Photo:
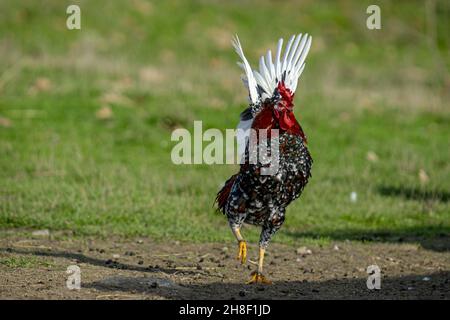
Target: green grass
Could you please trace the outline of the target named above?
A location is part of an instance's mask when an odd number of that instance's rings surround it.
[[[294,32],[308,32],[313,35],[313,45],[296,97],[296,113],[309,139],[309,146],[314,158],[313,177],[301,198],[288,208],[287,222],[274,241],[293,243],[300,241],[362,238],[366,235],[433,236],[450,233],[450,159],[449,146],[450,126],[449,93],[450,45],[448,37],[450,6],[446,1],[437,1],[435,8],[420,1],[396,2],[380,1],[383,29],[373,32],[365,28],[366,10],[371,1],[282,2],[246,1],[71,1],[80,5],[82,13],[82,30],[69,32],[65,27],[67,1],[1,1],[0,9],[0,228],[48,228],[52,230],[72,230],[75,235],[97,235],[150,236],[156,240],[171,239],[190,241],[223,241],[232,239],[225,218],[211,207],[218,188],[238,168],[228,165],[175,166],[170,159],[172,129],[178,126],[192,129],[194,120],[202,120],[205,128],[234,128],[246,101],[246,93],[241,84],[235,55],[230,44],[231,35],[238,33],[252,66],[268,46],[273,49],[279,36],[287,37]],[[102,120],[96,116],[99,109],[107,107],[113,115]],[[253,241],[258,238],[258,229],[244,231]],[[419,170],[425,171],[430,180],[424,184],[419,178]],[[375,152],[379,161],[367,161],[367,152]],[[358,193],[358,202],[349,201],[352,190]]]
[[[52,263],[36,257],[25,257],[17,256],[15,257],[0,257],[0,265],[3,265],[10,268],[29,268],[44,267],[49,268],[54,266],[54,264]]]

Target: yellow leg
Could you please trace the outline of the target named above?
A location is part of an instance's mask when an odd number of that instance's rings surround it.
[[[253,284],[257,283],[266,284],[272,284],[272,282],[262,274],[263,270],[263,265],[265,250],[264,248],[260,247],[259,251],[258,270],[253,272],[252,271],[251,278],[247,283],[248,284]]]
[[[239,228],[232,228],[233,233],[238,241],[239,248],[238,251],[237,259],[241,261],[241,264],[244,264],[246,262],[247,254],[247,247],[246,242],[242,236]]]
[[[247,254],[247,248],[245,240],[240,240],[239,243],[239,250],[238,254],[237,259],[241,261],[241,264],[243,264],[246,262]]]

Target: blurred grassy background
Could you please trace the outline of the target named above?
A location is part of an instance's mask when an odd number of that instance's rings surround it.
[[[448,236],[450,232],[450,171],[449,158],[450,114],[449,1],[376,1],[381,8],[382,30],[366,29],[366,8],[373,1],[105,1],[0,1],[0,228],[48,228],[54,230],[71,230],[76,235],[99,235],[150,236],[157,240],[218,241],[232,240],[225,218],[212,209],[213,198],[224,180],[237,170],[236,166],[218,165],[175,166],[170,161],[171,131],[179,126],[192,129],[194,120],[202,120],[205,128],[234,128],[247,100],[230,40],[238,32],[248,58],[255,68],[259,56],[269,47],[274,49],[278,38],[301,32],[313,34],[313,45],[296,96],[296,114],[307,135],[314,160],[313,177],[301,198],[288,208],[286,225],[273,241],[289,243],[335,239],[400,238],[407,236]],[[70,3],[81,6],[81,30],[66,30],[66,8]],[[246,233],[252,241],[258,238],[259,230],[252,228]],[[352,191],[358,193],[358,202],[349,202]]]

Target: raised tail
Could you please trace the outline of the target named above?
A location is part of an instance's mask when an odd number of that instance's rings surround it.
[[[236,179],[238,174],[236,174],[232,176],[227,180],[222,188],[217,194],[215,201],[216,204],[217,202],[217,209],[221,211],[224,215],[225,213],[225,207],[230,193],[233,185]]]

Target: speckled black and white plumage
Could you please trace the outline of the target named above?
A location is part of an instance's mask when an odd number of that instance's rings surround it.
[[[281,227],[285,219],[286,209],[289,204],[300,196],[311,175],[312,158],[306,146],[306,138],[300,125],[295,118],[293,111],[294,106],[293,101],[299,78],[305,68],[305,61],[311,45],[311,37],[307,34],[299,34],[291,37],[288,41],[283,55],[283,39],[279,39],[275,56],[269,49],[266,55],[261,57],[259,61],[259,70],[253,70],[245,56],[238,37],[233,40],[233,46],[241,59],[238,63],[245,73],[242,78],[249,94],[250,105],[241,115],[237,136],[239,154],[245,156],[238,173],[229,178],[217,195],[216,199],[218,206],[226,216],[236,238],[240,243],[244,240],[239,230],[244,223],[261,226],[262,230],[260,238],[260,258],[258,266],[258,272],[262,272],[262,263],[265,249],[274,233]],[[266,175],[262,173],[264,161],[258,162],[248,160],[255,159],[253,152],[260,156],[259,148],[267,149],[273,139],[278,139],[279,146],[278,151],[279,157],[277,170],[274,174]],[[261,140],[255,149],[249,147],[249,137],[250,129],[258,131],[262,130],[270,138]],[[272,128],[279,132],[271,134]]]
[[[244,222],[262,227],[259,245],[266,248],[272,236],[281,226],[285,219],[286,207],[294,200],[300,196],[311,175],[312,158],[301,136],[281,131],[279,138],[279,167],[276,175],[261,175],[262,163],[248,164],[248,147],[246,151],[246,159],[235,179],[225,205],[224,210],[231,227],[241,227]]]

